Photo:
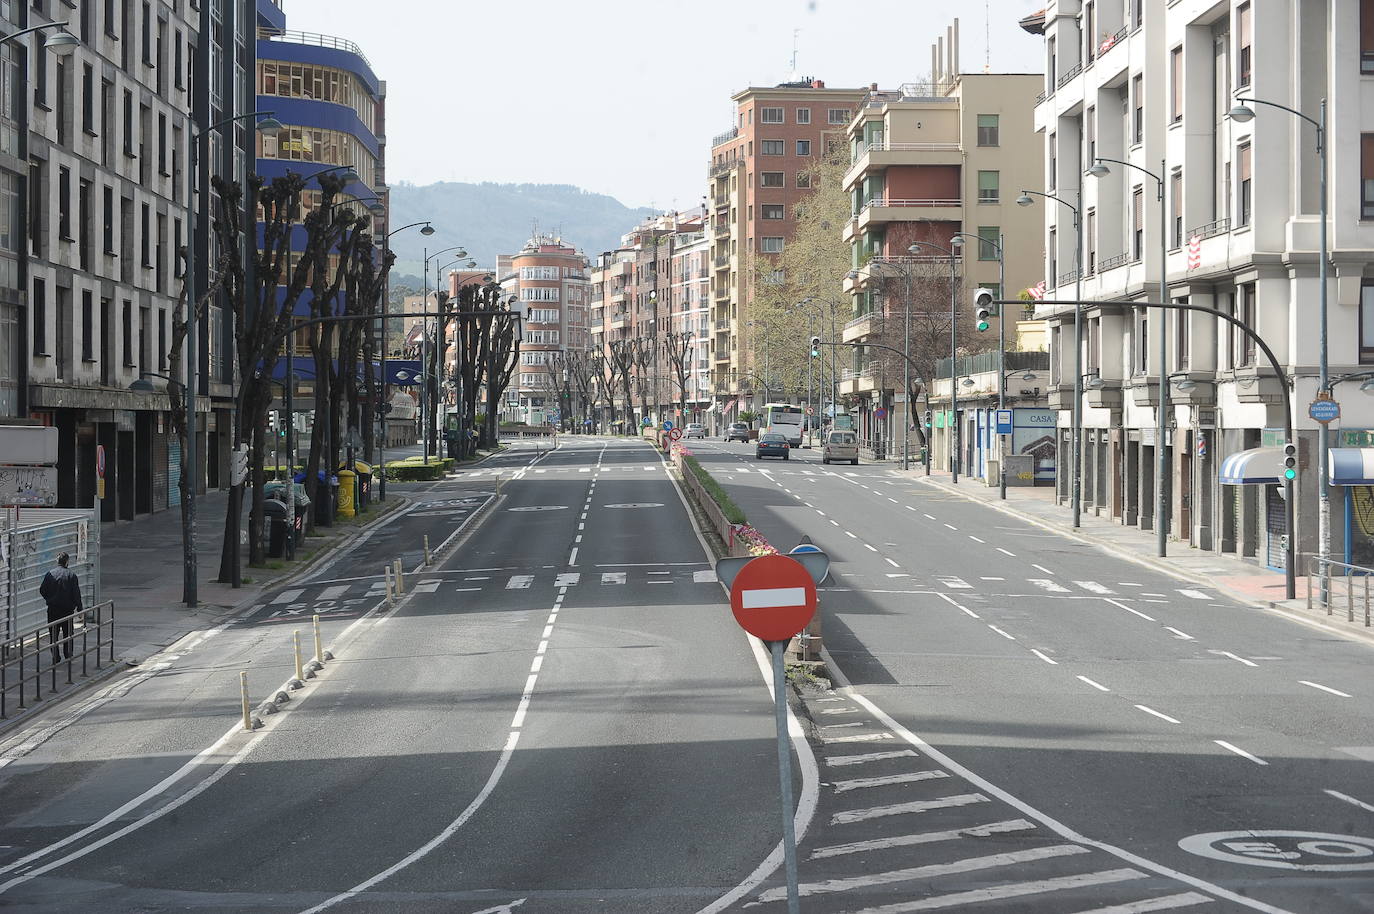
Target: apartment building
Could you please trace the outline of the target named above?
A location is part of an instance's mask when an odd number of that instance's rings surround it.
[[[1066,0],[1021,23],[1044,40],[1047,75],[1034,115],[1045,148],[1045,187],[1082,211],[1083,260],[1075,264],[1076,233],[1066,206],[1044,208],[1046,303],[1036,312],[1050,323],[1051,405],[1059,411],[1060,453],[1068,451],[1074,368],[1074,308],[1054,301],[1071,297],[1082,279],[1085,373],[1082,495],[1084,508],[1147,529],[1164,522],[1170,538],[1203,549],[1237,553],[1281,569],[1285,511],[1296,508],[1299,552],[1316,551],[1316,428],[1304,407],[1318,393],[1319,160],[1314,126],[1277,107],[1255,103],[1253,119],[1232,118],[1231,108],[1247,98],[1287,106],[1317,120],[1322,98],[1334,112],[1325,136],[1330,166],[1329,365],[1333,377],[1374,368],[1374,116],[1368,74],[1374,71],[1374,11],[1371,3],[1145,2],[1138,0]],[[1365,520],[1369,489],[1346,484],[1334,489],[1334,552],[1367,563],[1374,559],[1374,537]],[[1374,441],[1374,408],[1349,386],[1335,389],[1343,415],[1332,427],[1332,444],[1357,447]],[[1249,338],[1208,314],[1138,307],[1161,296],[1234,316],[1264,337],[1294,385],[1287,390]],[[1301,459],[1296,506],[1286,505],[1276,484],[1286,399],[1296,417]],[[1165,516],[1156,517],[1156,460],[1166,447]],[[1156,432],[1161,382],[1170,393],[1163,442]],[[1105,177],[1085,175],[1097,157],[1115,159]],[[1062,472],[1059,495],[1070,496],[1069,476]]]
[[[934,67],[929,82],[903,84],[897,91],[871,87],[846,131],[852,164],[843,180],[852,202],[852,216],[841,231],[851,250],[853,272],[842,280],[854,314],[842,331],[842,341],[884,343],[901,349],[909,331],[913,356],[933,381],[939,358],[950,358],[949,325],[953,282],[963,352],[996,347],[997,321],[985,332],[975,331],[969,291],[980,286],[1011,297],[1040,280],[1042,263],[1038,255],[1041,215],[1014,204],[1023,189],[1040,189],[1043,179],[1042,159],[1031,111],[1043,78],[1038,74],[971,74],[958,72],[958,21],[932,51]],[[908,404],[901,361],[872,348],[846,351],[841,357],[847,366],[841,386],[864,447],[872,453],[894,453],[906,426]],[[968,428],[962,438],[964,471],[985,464],[978,429],[987,427],[998,400],[996,385],[961,397],[960,421]],[[949,429],[953,420],[942,414],[935,425]],[[946,442],[937,464],[950,463]],[[1014,323],[1020,312],[1006,315]]]
[[[4,47],[11,85],[20,85],[19,69],[27,65],[27,91],[7,94],[0,134],[0,190],[10,202],[2,208],[8,223],[0,264],[0,338],[19,347],[13,361],[0,357],[0,412],[34,419],[59,430],[58,503],[64,507],[94,504],[96,448],[103,445],[107,464],[103,520],[129,519],[179,503],[179,446],[171,430],[165,393],[148,385],[164,387],[173,310],[184,266],[176,252],[192,238],[191,226],[212,204],[207,192],[193,196],[187,167],[192,119],[213,123],[247,80],[253,5],[248,1],[75,4],[35,0],[4,7],[7,24],[18,28],[67,19],[80,44],[65,56],[46,51],[42,33]],[[228,411],[233,380],[228,313],[213,301],[202,322],[198,350],[201,384],[195,430],[209,469],[194,485],[217,485],[227,457]],[[242,180],[251,125],[202,140],[198,186],[208,189],[209,173]],[[212,262],[209,231],[197,234],[200,263]]]
[[[712,242],[705,226],[706,214],[704,208],[680,218],[669,240],[670,254],[668,284],[666,337],[664,363],[671,380],[664,392],[665,402],[677,404],[669,413],[678,423],[706,422],[714,412],[710,365],[710,289]],[[678,376],[680,363],[681,385]]]
[[[750,303],[757,278],[768,273],[767,262],[782,252],[796,227],[795,205],[810,194],[808,167],[833,143],[845,143],[846,129],[866,93],[859,89],[830,89],[820,80],[804,80],[771,87],[751,87],[734,94],[735,124],[712,140],[708,179],[707,203],[711,211],[711,300],[713,396],[719,410],[730,418],[754,399],[761,405],[762,390],[753,382],[754,361],[747,333]]]
[[[593,345],[588,323],[592,303],[587,259],[581,250],[552,235],[538,234],[531,238],[516,255],[501,255],[498,264],[498,280],[506,293],[515,296],[516,306],[526,316],[517,372],[506,392],[507,416],[532,425],[554,424],[566,418],[562,415],[570,406],[560,402],[563,381],[558,363],[561,356],[573,350],[585,354]]]

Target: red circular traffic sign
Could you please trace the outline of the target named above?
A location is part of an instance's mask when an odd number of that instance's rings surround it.
[[[816,588],[809,572],[796,560],[779,554],[756,557],[742,567],[730,585],[730,600],[732,611],[737,621],[747,632],[767,641],[787,640],[804,630],[815,613],[817,602]]]
[[[671,440],[676,441],[682,438],[682,431],[677,428],[672,428],[668,433]]]
[[[106,466],[105,455],[105,451],[103,445],[97,445],[96,454],[96,474],[98,479],[104,479]]]

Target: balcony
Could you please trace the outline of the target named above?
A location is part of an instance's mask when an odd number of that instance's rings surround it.
[[[721,163],[710,165],[708,169],[708,178],[713,179],[727,175],[735,169],[742,160],[736,159]]]
[[[928,143],[898,143],[876,142],[861,145],[843,179],[843,186],[849,188],[860,178],[872,171],[880,171],[888,167],[898,165],[964,165],[964,156],[960,142]]]
[[[854,234],[866,233],[872,225],[892,222],[927,221],[959,221],[963,218],[962,201],[956,198],[897,199],[891,198],[874,198],[866,203],[861,210],[850,222]]]
[[[713,263],[715,268],[724,268],[730,266],[730,255],[719,255],[714,258]]]
[[[722,284],[716,288],[713,294],[714,299],[718,302],[725,302],[729,300],[731,296],[731,290],[728,285]]]
[[[629,317],[628,312],[621,311],[612,315],[610,319],[610,327],[613,329],[620,329],[624,328],[628,325]]]
[[[1080,61],[1059,77],[1056,84],[1057,88],[1062,88],[1083,72],[1083,65]]]
[[[878,312],[871,312],[854,318],[846,323],[841,333],[841,340],[846,343],[865,338],[881,329],[883,321],[882,314]]]
[[[711,145],[713,148],[728,142],[738,137],[739,132],[738,127],[734,127],[713,137]]]
[[[729,329],[730,321],[726,319],[717,319],[714,323],[714,329],[717,331],[724,331]]]
[[[1188,239],[1195,237],[1202,240],[1230,232],[1230,218],[1222,218],[1191,229],[1185,234]]]
[[[1101,260],[1098,264],[1098,271],[1104,273],[1110,270],[1127,264],[1133,261],[1128,253],[1124,253],[1119,255]]]

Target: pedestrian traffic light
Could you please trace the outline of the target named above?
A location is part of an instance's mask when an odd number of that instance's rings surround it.
[[[1284,444],[1283,449],[1283,456],[1284,478],[1289,481],[1294,480],[1297,475],[1297,464],[1298,460],[1297,455],[1298,451],[1296,443],[1290,442]]]
[[[990,318],[992,314],[994,296],[992,290],[985,288],[979,288],[974,291],[974,301],[976,309],[976,329],[980,332],[986,332],[990,327]]]
[[[810,339],[810,351],[811,357],[816,358],[820,355],[820,336],[812,336]]]

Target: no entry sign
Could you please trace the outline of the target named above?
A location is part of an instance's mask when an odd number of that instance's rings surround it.
[[[817,604],[816,588],[810,573],[796,560],[783,555],[768,555],[755,558],[743,566],[730,585],[730,599],[732,611],[738,623],[748,632],[765,641],[786,641],[803,630],[814,614]]]

